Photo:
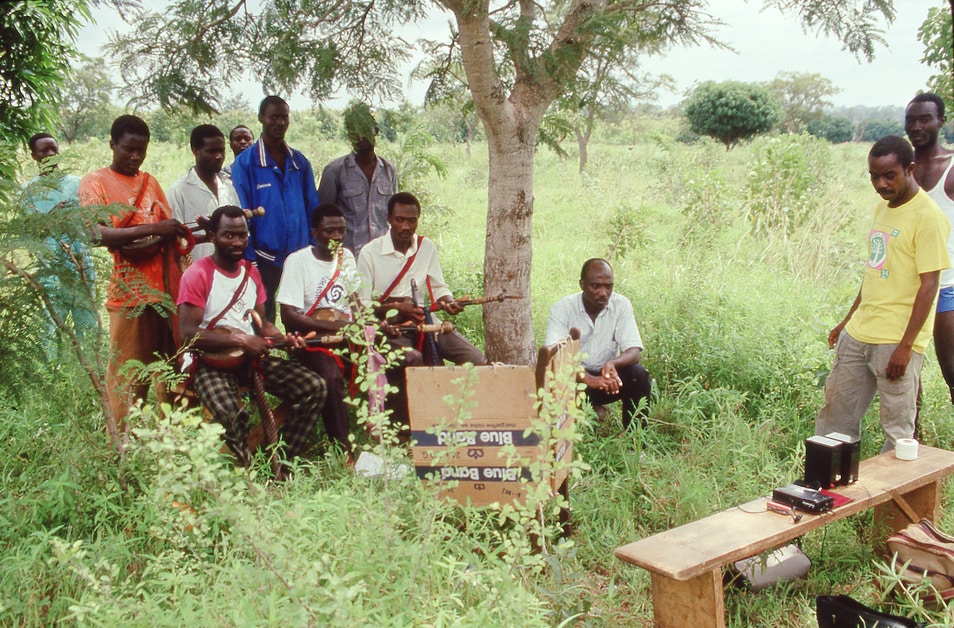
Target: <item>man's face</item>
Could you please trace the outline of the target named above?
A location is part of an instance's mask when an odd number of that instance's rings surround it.
[[[229,141],[230,147],[233,153],[233,156],[237,156],[251,145],[254,141],[253,133],[248,129],[244,127],[238,127],[230,135]]]
[[[221,169],[224,163],[225,155],[225,141],[224,137],[208,137],[203,139],[203,144],[199,149],[193,150],[196,168],[202,172],[211,173],[218,173]]]
[[[280,103],[270,103],[265,109],[262,115],[259,116],[259,120],[262,124],[262,134],[267,137],[278,142],[284,142],[284,138],[290,122],[288,106]]]
[[[330,243],[333,241],[340,244],[344,242],[346,231],[346,222],[344,217],[338,216],[327,216],[322,219],[317,227],[312,229],[312,234],[319,248],[330,249]]]
[[[396,247],[410,247],[417,228],[420,210],[414,205],[399,203],[396,202],[388,219],[391,230],[392,241]]]
[[[223,216],[215,233],[212,240],[216,253],[226,260],[237,261],[242,259],[248,243],[249,233],[246,221],[243,217],[231,218],[227,216]]]
[[[54,164],[45,164],[43,162],[51,157],[58,155],[58,145],[56,140],[52,138],[41,138],[35,142],[35,147],[31,152],[31,156],[40,166],[41,171],[49,171],[57,166]]]
[[[614,284],[613,272],[610,267],[603,263],[593,263],[588,269],[584,278],[580,280],[584,305],[589,309],[601,310],[605,308],[613,292]]]
[[[894,207],[907,196],[913,181],[914,164],[903,165],[899,161],[897,155],[889,154],[878,157],[869,155],[868,161],[870,180],[875,190],[884,200],[888,201],[889,206]]]
[[[110,141],[110,145],[113,155],[112,168],[115,172],[128,176],[136,176],[146,156],[149,140],[143,136],[126,133],[116,142]]]
[[[945,123],[946,118],[939,116],[936,104],[932,102],[912,102],[907,106],[905,114],[905,130],[908,138],[916,149],[930,146],[936,143],[941,129]]]

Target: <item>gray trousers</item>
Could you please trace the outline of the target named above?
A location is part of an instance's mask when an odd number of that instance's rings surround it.
[[[855,437],[861,437],[861,421],[877,391],[880,401],[880,422],[886,437],[882,452],[893,450],[897,438],[913,438],[920,373],[924,358],[923,354],[912,352],[910,362],[903,377],[894,381],[888,380],[885,374],[888,362],[897,344],[876,345],[859,342],[843,330],[837,342],[835,360],[825,385],[825,403],[817,415],[815,435],[824,435],[831,432],[839,432]]]

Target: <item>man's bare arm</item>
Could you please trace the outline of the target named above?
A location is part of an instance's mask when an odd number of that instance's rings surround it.
[[[886,375],[889,380],[897,380],[904,376],[910,360],[913,345],[920,331],[923,327],[933,307],[938,291],[940,270],[919,274],[920,284],[906,329],[897,347],[890,357],[886,370]]]

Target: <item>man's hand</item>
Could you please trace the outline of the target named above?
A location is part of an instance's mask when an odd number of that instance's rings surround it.
[[[182,223],[175,219],[167,219],[153,225],[153,233],[165,239],[169,239],[181,236],[185,237],[188,230]]]
[[[886,370],[886,377],[891,381],[895,381],[901,379],[905,373],[911,357],[911,348],[898,345],[890,357]]]
[[[268,340],[259,336],[250,334],[241,334],[241,345],[244,352],[251,357],[264,357],[269,351],[271,344]]]
[[[304,338],[299,333],[287,333],[284,340],[286,348],[300,350],[307,348],[307,344]]]
[[[834,349],[838,339],[847,322],[843,321],[830,331],[828,338],[829,349]]]
[[[583,383],[589,388],[597,389],[612,394],[618,393],[621,383],[617,378],[608,378],[602,374],[598,375],[594,375],[584,372],[583,379]]]
[[[441,309],[449,314],[454,315],[459,313],[464,309],[452,297],[444,297],[437,301]]]
[[[387,308],[397,310],[399,321],[409,320],[416,324],[420,324],[424,322],[425,318],[423,309],[408,301],[387,304]]]
[[[602,389],[612,394],[618,394],[623,382],[619,376],[614,364],[608,361],[600,372],[605,383],[605,387]]]

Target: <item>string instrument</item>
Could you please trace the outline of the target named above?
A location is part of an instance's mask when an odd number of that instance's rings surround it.
[[[247,360],[244,350],[238,346],[220,351],[212,352],[202,352],[199,356],[202,362],[211,367],[220,370],[234,370],[244,365]],[[303,337],[307,346],[331,346],[339,344],[344,341],[344,337],[339,335],[328,335],[319,337],[313,332]],[[205,331],[220,334],[245,333],[240,330],[225,326],[218,326]],[[286,349],[288,343],[280,339],[272,340],[273,348]]]
[[[135,239],[117,247],[124,257],[135,261],[147,259],[159,253],[167,239],[157,235],[150,235]],[[175,238],[175,244],[176,252],[181,256],[188,254],[195,245],[195,234],[202,231],[209,231],[209,219],[204,216],[198,216],[194,222],[183,224],[187,231],[184,235],[180,235]],[[259,207],[255,209],[242,209],[246,219],[264,215],[264,208]]]
[[[424,341],[421,348],[424,355],[424,362],[426,366],[443,366],[443,362],[435,336],[433,332],[422,332]],[[416,307],[420,307],[420,302],[418,299],[418,288],[416,280],[411,279],[411,283],[412,301]],[[425,325],[433,325],[434,323],[430,308],[424,308]]]
[[[456,300],[456,302],[461,308],[474,305],[483,305],[489,303],[502,302],[507,299],[522,299],[522,296],[510,295],[503,292],[495,296],[485,296],[474,298],[466,296],[462,299]],[[429,309],[433,312],[441,308],[439,303],[432,303]]]

